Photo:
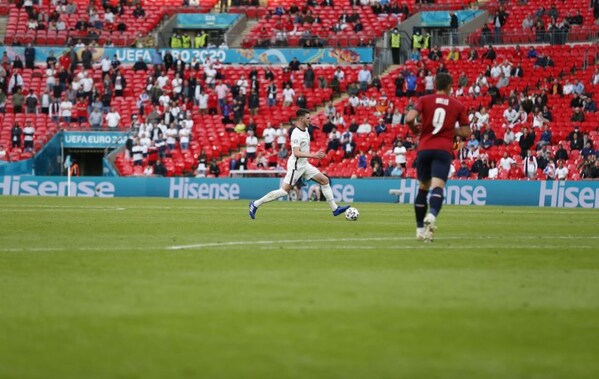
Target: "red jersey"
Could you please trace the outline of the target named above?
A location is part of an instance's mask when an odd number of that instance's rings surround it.
[[[453,154],[453,141],[455,133],[456,123],[460,125],[468,125],[469,123],[465,106],[456,99],[443,94],[434,94],[421,97],[417,102],[414,109],[420,113],[422,127],[418,150],[443,150]]]

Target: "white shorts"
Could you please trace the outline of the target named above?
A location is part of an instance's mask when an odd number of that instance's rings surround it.
[[[293,186],[300,178],[304,178],[305,180],[309,180],[321,172],[309,163],[303,166],[296,169],[288,169],[288,170],[284,179],[284,183],[289,184],[287,185]]]

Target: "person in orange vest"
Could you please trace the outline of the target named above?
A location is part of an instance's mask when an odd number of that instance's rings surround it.
[[[69,167],[71,177],[76,177],[80,176],[80,168],[77,162],[73,158],[70,168]]]

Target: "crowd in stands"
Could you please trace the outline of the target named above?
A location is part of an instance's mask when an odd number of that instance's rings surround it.
[[[164,16],[172,14],[177,8],[172,6],[172,2],[168,2],[164,0],[134,0],[130,1],[120,0],[53,0],[41,2],[30,0],[18,0],[9,5],[7,31],[4,43],[8,45],[24,45],[29,42],[33,42],[38,45],[71,45],[82,44],[96,46],[122,46],[153,47],[155,43],[152,31],[160,22]],[[217,0],[208,0],[202,3],[207,8],[197,9],[206,12],[215,4]]]
[[[437,72],[450,72],[454,78],[454,95],[467,105],[472,135],[468,141],[454,140],[455,158],[452,175],[456,178],[503,179],[564,179],[597,178],[598,172],[599,117],[595,100],[599,83],[599,68],[585,71],[579,51],[588,47],[555,46],[498,48],[492,44],[484,49],[430,46],[423,44],[415,48],[409,62],[379,78],[369,65],[325,66],[300,63],[296,58],[282,67],[260,66],[227,66],[216,60],[184,62],[170,52],[155,49],[149,64],[140,61],[133,68],[123,67],[116,57],[93,57],[91,46],[84,47],[80,55],[73,49],[58,57],[50,55],[44,67],[35,67],[28,49],[22,62],[19,56],[12,59],[5,55],[0,68],[0,111],[5,122],[14,120],[9,133],[3,128],[0,140],[0,160],[19,160],[37,151],[37,143],[60,128],[131,130],[126,153],[116,159],[117,166],[123,175],[226,175],[232,170],[281,168],[289,154],[287,122],[298,108],[313,108],[336,95],[346,95],[341,101],[329,103],[313,117],[314,123],[309,130],[315,145],[328,153],[318,164],[331,176],[415,177],[414,160],[418,142],[405,125],[405,114],[414,107],[417,97],[434,92],[434,77]],[[200,34],[194,37],[175,34],[171,42],[187,48],[210,42]]]
[[[491,43],[529,42],[559,44],[564,44],[569,41],[586,40],[598,24],[599,6],[596,1],[580,0],[572,0],[566,8],[564,2],[552,0],[545,0],[532,2],[524,1],[514,2],[508,11],[504,1],[494,2],[491,6],[489,23],[484,25],[481,31],[481,43],[485,45]]]

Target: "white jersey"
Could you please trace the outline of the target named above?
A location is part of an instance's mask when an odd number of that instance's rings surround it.
[[[301,152],[309,153],[310,149],[310,136],[307,129],[303,131],[300,128],[296,127],[291,134],[291,147],[292,153],[288,161],[287,166],[287,170],[297,169],[304,166],[308,163],[308,158],[297,158],[293,153],[293,148],[298,147]]]

